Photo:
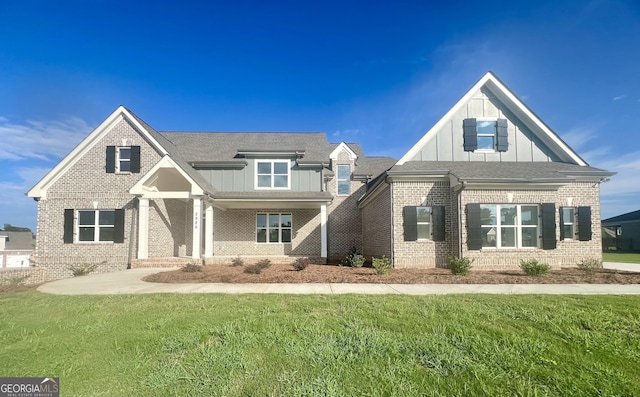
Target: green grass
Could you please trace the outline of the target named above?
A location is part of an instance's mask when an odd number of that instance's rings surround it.
[[[625,253],[607,252],[603,252],[603,261],[608,262],[634,263],[640,264],[640,253]]]
[[[0,295],[0,375],[5,376],[60,376],[62,396],[353,396],[597,396],[630,396],[639,394],[638,364],[640,360],[640,296],[508,296],[504,295],[396,296],[328,296],[177,294],[101,296],[55,296],[29,291]]]

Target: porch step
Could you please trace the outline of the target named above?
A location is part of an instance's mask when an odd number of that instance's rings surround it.
[[[163,267],[178,267],[186,265],[186,264],[194,261],[200,263],[200,260],[196,259],[189,258],[173,257],[166,257],[164,258],[135,259],[131,260],[131,268],[140,268]]]

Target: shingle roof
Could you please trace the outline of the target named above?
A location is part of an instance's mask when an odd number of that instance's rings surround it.
[[[640,221],[640,210],[636,210],[636,211],[631,212],[612,217],[604,220],[602,220],[602,224],[604,225],[608,223],[625,222],[634,221]]]
[[[252,151],[295,151],[304,150],[304,159],[308,161],[328,161],[328,155],[331,150],[324,133],[287,133],[265,132],[162,132],[161,134],[173,144],[184,159],[188,162],[194,162],[216,160],[233,160],[239,150]]]
[[[391,168],[397,161],[396,159],[389,157],[382,157],[372,156],[370,157],[365,157],[357,159],[357,164],[355,168],[353,173],[357,175],[366,175],[370,177],[375,177],[379,175],[385,171]]]
[[[0,236],[8,236],[5,247],[5,250],[34,250],[35,246],[35,240],[31,232],[5,231],[0,231]]]
[[[577,177],[606,177],[616,174],[601,169],[558,162],[463,162],[411,161],[400,165],[396,165],[391,168],[388,175],[424,175],[451,174],[461,180],[474,181],[519,182],[539,182],[546,181],[551,182],[556,181],[560,182],[573,180]]]

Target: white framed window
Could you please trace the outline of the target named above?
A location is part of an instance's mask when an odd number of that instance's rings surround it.
[[[496,145],[496,135],[497,131],[496,126],[497,120],[493,119],[491,120],[487,120],[477,119],[476,129],[477,133],[477,151],[495,151]]]
[[[290,160],[256,160],[256,168],[255,189],[290,189]]]
[[[337,165],[337,195],[350,195],[350,178],[351,180],[350,171],[350,165]]]
[[[116,147],[116,173],[131,173],[131,147]]]
[[[539,205],[504,204],[500,205],[494,204],[480,204],[481,217],[482,239],[482,248],[534,248],[538,247],[539,225]]]
[[[77,214],[76,230],[77,242],[114,242],[115,220],[115,210],[78,210]]]
[[[576,212],[575,208],[571,207],[562,207],[562,223],[561,227],[563,228],[563,240],[572,240],[575,238],[576,230],[575,228],[576,224]]]
[[[431,238],[432,230],[431,232],[432,221],[431,217],[432,213],[432,207],[416,207],[417,231],[417,240],[430,240]]]
[[[256,216],[256,243],[290,243],[292,240],[292,214],[288,213],[258,213]]]

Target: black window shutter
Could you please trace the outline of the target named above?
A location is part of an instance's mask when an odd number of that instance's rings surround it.
[[[64,209],[64,233],[63,242],[66,244],[73,243],[74,238],[73,234],[74,228],[74,209]]]
[[[506,152],[508,149],[508,127],[507,129],[508,124],[506,119],[498,119],[496,124],[497,136],[497,151],[502,152]]]
[[[568,236],[565,236],[564,231],[564,215],[563,211],[564,207],[559,207],[559,214],[560,234],[560,239],[561,241],[565,239]]]
[[[140,146],[132,146],[131,148],[131,152],[130,169],[131,173],[139,173],[140,171]]]
[[[482,239],[481,216],[480,204],[475,203],[471,203],[466,205],[467,211],[467,244],[469,250],[480,250],[482,247]]]
[[[578,207],[578,237],[580,241],[590,241],[592,237],[592,233],[591,212],[591,207],[585,207]]]
[[[109,173],[115,173],[115,146],[107,146],[106,151],[106,172]]]
[[[404,241],[417,241],[417,211],[415,206],[405,206],[403,210],[404,214]]]
[[[555,209],[555,203],[543,203],[541,207],[542,223],[542,248],[546,250],[555,249],[557,244],[556,237]]]
[[[475,117],[470,119],[464,119],[463,122],[464,151],[473,151],[477,149],[477,123]]]
[[[122,209],[115,209],[114,234],[114,243],[124,243],[124,219],[125,211]]]
[[[432,235],[433,241],[445,241],[445,206],[432,206]]]

